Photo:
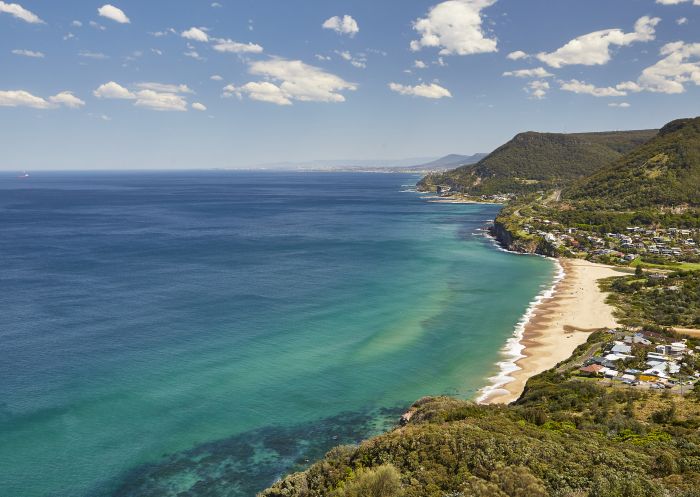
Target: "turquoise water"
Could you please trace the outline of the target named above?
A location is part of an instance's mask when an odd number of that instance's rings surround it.
[[[0,174],[0,310],[0,479],[3,495],[22,497],[141,496],[250,496],[290,469],[299,469],[334,445],[356,441],[387,427],[402,409],[423,395],[450,394],[472,399],[495,372],[500,350],[534,297],[550,283],[556,268],[546,259],[513,255],[496,250],[480,229],[498,212],[498,206],[434,204],[407,188],[419,178],[407,175],[209,172],[203,173],[45,173],[23,180]]]

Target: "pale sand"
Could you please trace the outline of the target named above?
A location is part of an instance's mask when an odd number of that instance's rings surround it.
[[[613,315],[613,308],[605,303],[606,295],[599,290],[598,281],[605,278],[626,274],[616,268],[574,259],[559,259],[566,274],[556,287],[551,298],[543,300],[534,310],[534,315],[525,326],[523,337],[520,343],[524,346],[523,357],[514,363],[519,369],[508,375],[513,379],[500,388],[489,393],[481,402],[488,404],[506,404],[515,401],[522,393],[528,379],[544,371],[569,358],[577,347],[586,342],[591,333],[599,329],[616,327],[617,323]]]

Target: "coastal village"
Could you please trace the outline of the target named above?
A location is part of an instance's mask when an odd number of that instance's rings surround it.
[[[629,227],[622,233],[615,232],[599,234],[571,227],[564,227],[559,223],[545,219],[533,218],[521,228],[528,234],[540,236],[555,247],[558,252],[575,257],[581,257],[605,263],[619,263],[628,264],[637,261],[664,264],[671,262],[700,262],[700,229]]]
[[[653,390],[665,390],[682,395],[691,392],[696,382],[700,381],[700,340],[688,338],[680,338],[669,333],[646,331],[631,332],[625,329],[607,330],[607,338],[585,356],[577,374],[581,378],[592,379],[615,386]]]

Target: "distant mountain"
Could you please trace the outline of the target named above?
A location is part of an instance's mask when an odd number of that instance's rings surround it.
[[[563,192],[563,200],[603,201],[609,209],[624,209],[645,207],[700,206],[700,116],[692,119],[682,119],[671,122],[662,128],[656,137],[589,177],[574,184]]]
[[[371,169],[396,168],[409,168],[413,167],[417,164],[427,163],[435,160],[435,157],[419,157],[414,158],[390,160],[382,159],[377,160],[353,159],[313,160],[302,162],[284,162],[260,164],[253,167],[255,169],[282,170],[311,170],[315,171],[334,170]]]
[[[451,154],[430,162],[424,164],[413,166],[411,169],[431,171],[448,170],[456,168],[461,166],[475,164],[487,156],[487,153],[479,153],[471,155],[467,155]]]
[[[455,190],[464,191],[475,194],[536,191],[568,184],[593,173],[655,136],[656,130],[567,134],[527,132],[519,134],[476,164],[464,166],[442,174],[430,174],[419,183],[419,189],[432,190],[438,185],[449,185]]]

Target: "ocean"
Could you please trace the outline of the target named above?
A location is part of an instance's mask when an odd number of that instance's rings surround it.
[[[473,399],[498,371],[503,348],[533,300],[551,285],[557,269],[549,259],[499,252],[482,230],[500,206],[431,203],[413,190],[417,175],[213,171],[207,172],[37,173],[26,179],[0,172],[0,481],[7,497],[60,497],[251,496],[289,471],[303,468],[335,445],[353,443],[393,426],[403,409],[422,396],[447,394]]]

